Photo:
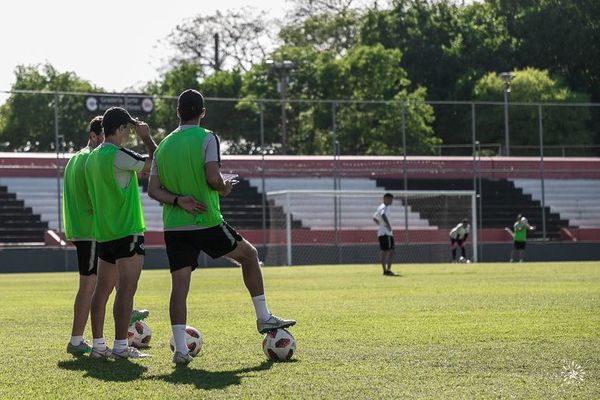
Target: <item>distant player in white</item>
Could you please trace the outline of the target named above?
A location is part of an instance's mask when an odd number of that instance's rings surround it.
[[[454,263],[456,260],[456,250],[459,246],[461,250],[462,259],[466,259],[466,253],[464,245],[467,239],[470,232],[470,227],[468,219],[463,219],[461,223],[460,223],[451,230],[449,235],[451,243],[452,253],[452,259]]]
[[[387,276],[395,276],[397,275],[390,270],[395,252],[394,239],[392,229],[390,222],[389,206],[393,203],[393,195],[389,193],[386,193],[383,198],[383,202],[377,209],[373,216],[373,220],[378,226],[378,237],[380,245],[381,255],[381,262],[383,270],[383,274]]]

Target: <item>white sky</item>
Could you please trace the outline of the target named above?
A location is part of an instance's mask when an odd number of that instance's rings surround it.
[[[284,0],[229,0],[207,1],[175,0],[162,1],[118,0],[89,1],[83,0],[7,0],[0,3],[0,91],[10,90],[15,80],[14,71],[17,65],[50,63],[61,72],[72,71],[82,78],[109,91],[119,91],[145,83],[159,77],[159,68],[163,67],[170,52],[162,40],[182,21],[201,13],[212,14],[218,9],[225,10],[245,6],[252,6],[269,12],[269,17],[283,18],[287,5]],[[7,96],[0,92],[0,105],[4,102]]]

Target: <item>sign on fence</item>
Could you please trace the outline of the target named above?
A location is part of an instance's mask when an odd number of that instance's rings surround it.
[[[129,113],[135,117],[141,117],[150,115],[154,108],[154,103],[152,98],[144,94],[116,94],[114,95],[89,95],[85,97],[85,107],[87,111],[93,114],[103,114],[108,108],[116,106],[124,108],[129,111]]]

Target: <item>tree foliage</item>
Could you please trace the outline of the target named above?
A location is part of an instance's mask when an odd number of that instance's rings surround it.
[[[0,106],[0,141],[7,143],[6,149],[17,151],[55,151],[55,107],[58,106],[58,115],[59,133],[64,136],[60,141],[66,143],[67,149],[78,148],[86,144],[88,139],[87,132],[87,125],[91,117],[84,109],[84,97],[80,95],[61,95],[55,96],[52,92],[80,92],[87,93],[101,90],[88,82],[79,78],[74,72],[59,72],[49,64],[29,66],[21,65],[15,69],[16,81],[11,90],[18,91],[43,91],[48,92],[43,94],[33,93],[12,93],[6,103]]]
[[[539,107],[527,104],[533,102],[564,103],[587,102],[589,96],[572,91],[558,79],[553,79],[547,71],[542,71],[530,68],[515,72],[515,77],[511,83],[509,114],[510,145],[539,146]],[[555,145],[568,143],[579,144],[591,143],[593,134],[589,128],[590,116],[588,107],[571,106],[564,105],[560,107],[544,107],[542,110],[545,145]],[[482,143],[504,143],[504,106],[501,104],[481,106],[477,114],[478,138]],[[474,89],[474,98],[486,101],[497,101],[503,97],[504,82],[496,73],[489,73],[478,81]],[[511,105],[510,103],[527,103],[525,104]]]

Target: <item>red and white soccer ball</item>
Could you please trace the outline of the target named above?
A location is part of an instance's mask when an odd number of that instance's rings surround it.
[[[138,348],[148,348],[151,338],[151,330],[145,321],[137,321],[129,326],[128,335],[128,345]]]
[[[195,328],[190,326],[186,326],[186,343],[188,348],[189,354],[193,357],[197,355],[200,351],[203,343],[203,339],[201,333]],[[175,352],[175,344],[174,337],[171,335],[170,344],[171,351]]]
[[[268,359],[275,361],[288,361],[293,355],[296,348],[296,341],[290,332],[285,329],[275,329],[277,330],[272,330],[266,333],[262,343],[263,350]]]

